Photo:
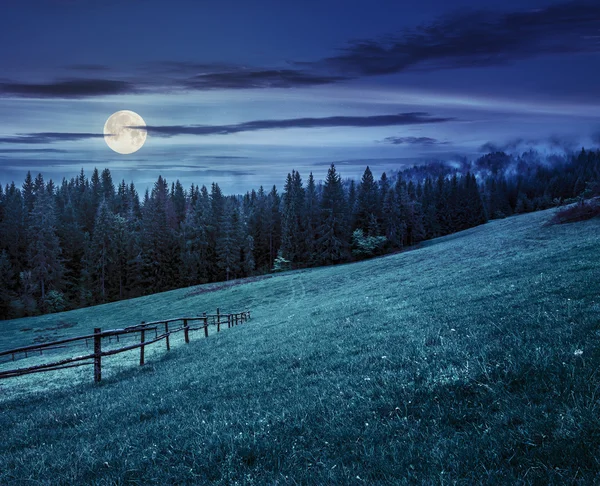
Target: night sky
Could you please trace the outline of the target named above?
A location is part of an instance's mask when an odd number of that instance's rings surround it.
[[[170,182],[179,178],[184,185],[219,183],[225,193],[242,193],[261,185],[282,187],[287,172],[298,169],[305,180],[311,170],[317,180],[324,178],[329,163],[334,162],[344,177],[359,177],[368,163],[378,177],[382,171],[432,160],[472,159],[491,150],[559,152],[600,145],[600,3],[535,0],[422,0],[413,3],[394,0],[304,0],[300,1],[234,0],[1,0],[0,27],[0,182],[21,184],[28,169],[57,181],[75,176],[83,166],[89,177],[94,167],[110,169],[115,180],[134,181],[141,192],[161,174]],[[135,154],[120,155],[110,150],[101,135],[106,118],[119,109],[138,112],[149,126],[147,143]]]

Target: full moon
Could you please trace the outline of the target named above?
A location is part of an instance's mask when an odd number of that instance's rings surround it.
[[[147,127],[141,116],[132,111],[126,110],[121,110],[111,115],[106,122],[104,126],[104,138],[108,146],[117,153],[124,154],[130,154],[139,150],[144,144],[148,135],[144,128],[129,128],[132,127]]]

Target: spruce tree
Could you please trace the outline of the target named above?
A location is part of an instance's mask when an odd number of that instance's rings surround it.
[[[379,212],[378,207],[378,201],[379,197],[378,188],[370,168],[367,166],[358,189],[357,199],[356,222],[356,226],[371,236],[376,236],[375,234],[371,234],[369,230],[373,231],[372,217],[372,214],[376,219]]]
[[[319,230],[320,236],[317,242],[317,251],[319,258],[320,264],[329,264],[342,262],[348,260],[350,254],[349,247],[349,234],[347,223],[348,219],[347,210],[344,192],[340,176],[336,171],[334,164],[331,164],[324,184],[320,207],[321,211],[321,222]]]
[[[64,270],[60,257],[61,251],[58,237],[56,233],[56,218],[53,198],[40,186],[37,192],[30,220],[29,235],[28,255],[32,278],[39,285],[40,307],[44,310],[46,295],[51,290],[59,290]]]
[[[117,243],[116,238],[117,226],[115,217],[110,210],[107,201],[103,200],[100,204],[94,226],[94,231],[91,241],[91,255],[92,281],[98,296],[98,302],[106,302],[109,298],[110,278],[115,272],[115,268],[117,261],[117,255],[116,251]]]

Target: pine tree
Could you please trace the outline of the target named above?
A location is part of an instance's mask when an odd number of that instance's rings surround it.
[[[284,258],[292,263],[294,267],[301,266],[306,261],[307,257],[305,250],[304,239],[304,224],[303,220],[304,192],[300,175],[297,171],[292,171],[287,178],[282,199],[282,206],[281,252]]]
[[[320,236],[317,242],[317,251],[320,263],[325,264],[337,263],[348,260],[349,256],[349,242],[347,221],[346,204],[341,178],[336,171],[334,164],[332,164],[329,169],[323,189],[321,204],[321,222],[319,230]]]
[[[64,270],[60,257],[61,250],[56,232],[56,220],[54,202],[53,198],[39,186],[36,196],[30,221],[28,255],[32,278],[39,286],[41,308],[44,309],[47,292],[51,290],[60,290],[60,285]]]
[[[102,172],[100,186],[101,200],[104,200],[109,206],[112,210],[113,204],[113,200],[115,196],[115,189],[111,174],[109,169],[105,168]]]
[[[303,212],[305,216],[305,238],[306,262],[310,267],[316,264],[316,241],[318,237],[319,213],[319,201],[316,186],[312,172],[311,171],[307,184],[305,202],[305,207]]]
[[[3,249],[0,253],[0,319],[9,319],[12,315],[12,302],[15,297],[14,289],[15,283],[14,276],[14,271],[7,252]]]
[[[114,268],[117,260],[116,249],[117,244],[116,237],[116,232],[117,226],[115,217],[110,210],[107,203],[104,199],[99,206],[94,228],[94,232],[91,241],[91,255],[90,255],[93,274],[92,280],[98,292],[100,302],[106,302],[109,297],[110,276],[114,274]]]
[[[27,262],[26,254],[27,242],[27,233],[25,225],[25,211],[24,202],[20,191],[13,182],[10,186],[6,186],[4,198],[4,214],[2,222],[0,224],[0,249],[6,249],[12,265],[20,271]]]
[[[406,196],[402,193],[403,189],[401,184],[397,184],[395,188],[388,189],[384,199],[382,215],[383,220],[382,225],[384,234],[392,246],[396,248],[402,248],[406,230],[405,211]]]
[[[219,232],[216,244],[217,265],[223,272],[226,280],[236,276],[240,270],[240,252],[241,248],[239,238],[239,213],[230,199],[223,212],[219,226]]]
[[[142,230],[142,254],[143,282],[149,292],[158,292],[176,288],[179,279],[178,275],[180,251],[172,226],[175,220],[166,180],[159,176],[153,188],[152,193],[144,205],[143,209]]]
[[[176,218],[177,226],[185,219],[186,213],[186,195],[182,185],[178,179],[172,188],[171,198]]]
[[[268,196],[267,222],[266,229],[269,236],[269,258],[270,256],[269,268],[273,268],[273,263],[276,256],[281,245],[281,215],[279,210],[280,204],[280,199],[275,185],[274,184]]]
[[[371,215],[372,215],[376,218],[379,213],[378,204],[379,195],[377,186],[370,168],[367,166],[358,189],[357,200],[357,208],[356,213],[357,217],[356,226],[371,236],[376,236],[375,234],[371,235],[368,229],[374,230]]]

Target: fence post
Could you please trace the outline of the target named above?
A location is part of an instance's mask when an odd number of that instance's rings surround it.
[[[220,312],[218,307],[217,310],[217,332],[220,332]]]
[[[228,328],[231,328],[231,315],[229,314],[227,314],[227,324]]]
[[[235,315],[235,325],[237,326],[239,323],[239,317],[237,313]]]
[[[208,319],[206,315],[206,312],[204,312],[203,314],[204,326],[204,330],[205,336],[207,339],[208,335]]]
[[[169,332],[169,327],[168,322],[165,322],[165,326],[166,342],[166,347],[167,351],[170,351],[170,347]]]
[[[189,329],[188,320],[186,319],[184,319],[184,333],[185,343],[189,344]]]
[[[101,328],[94,328],[94,379],[95,382],[100,382],[101,380]]]
[[[145,341],[145,330],[146,329],[142,328],[140,338],[142,345],[140,348],[140,366],[144,365],[144,350],[145,346],[143,344]],[[142,325],[144,325],[146,321],[142,321]]]

